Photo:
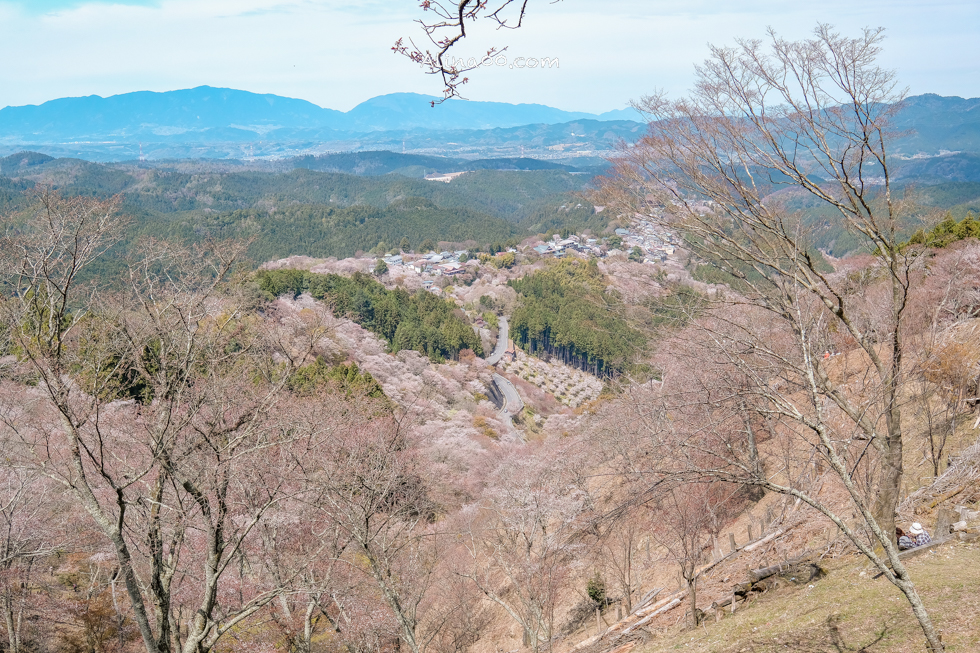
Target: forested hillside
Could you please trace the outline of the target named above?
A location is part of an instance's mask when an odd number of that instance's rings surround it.
[[[102,196],[121,193],[131,207],[160,212],[199,210],[219,211],[246,208],[261,202],[270,207],[293,203],[303,203],[345,206],[360,204],[383,206],[405,197],[425,197],[446,208],[468,208],[518,222],[543,199],[560,194],[578,192],[588,187],[591,178],[558,171],[513,171],[481,170],[461,176],[449,184],[433,182],[396,175],[370,176],[315,171],[299,168],[282,174],[257,171],[225,172],[159,170],[135,166],[98,164],[68,159],[58,159],[38,164],[11,169],[9,177],[36,183],[47,183],[68,194]]]
[[[250,256],[258,261],[295,254],[315,256],[346,256],[409,236],[410,241],[474,241],[482,245],[540,233],[590,229],[597,233],[604,230],[612,216],[597,214],[578,194],[591,187],[591,175],[564,172],[545,162],[509,159],[474,161],[381,152],[354,153],[287,159],[274,164],[206,161],[153,164],[99,164],[27,152],[0,159],[0,202],[5,206],[24,206],[22,192],[36,183],[47,183],[67,194],[99,196],[122,194],[126,209],[137,218],[132,233],[193,238],[214,234],[256,237]],[[914,176],[896,183],[893,191],[904,195],[903,219],[907,236],[931,220],[933,210],[950,211],[956,219],[980,210],[980,185],[974,181],[944,181],[938,166],[952,164],[948,159],[928,159],[930,181]],[[854,235],[839,227],[828,210],[810,197],[776,182],[770,189],[771,199],[800,214],[811,245],[838,257],[854,250],[858,243]],[[447,184],[417,178],[429,164],[441,171],[479,167]],[[497,170],[480,168],[519,166],[527,170]],[[358,207],[353,215],[343,213],[349,207]],[[915,159],[916,170],[927,164]],[[390,173],[397,169],[411,176]]]
[[[292,205],[271,214],[260,209],[246,209],[224,213],[188,212],[174,214],[170,221],[148,220],[139,231],[143,235],[192,241],[203,235],[215,237],[255,238],[248,252],[250,258],[258,263],[299,254],[318,258],[351,256],[358,251],[368,252],[381,244],[380,254],[397,247],[403,238],[408,238],[411,246],[416,247],[425,240],[462,243],[470,240],[481,244],[508,241],[520,233],[513,223],[467,209],[447,209],[436,206],[428,199],[408,197],[383,208],[366,205],[357,205],[343,208],[312,204]]]
[[[365,327],[388,342],[390,351],[394,353],[406,349],[420,352],[436,362],[458,358],[461,350],[468,349],[481,356],[483,352],[481,342],[454,303],[421,290],[413,294],[401,288],[388,290],[381,284],[365,275],[356,273],[351,277],[317,274],[295,270],[262,270],[256,276],[259,288],[273,297],[285,295],[294,296],[306,291],[316,299],[326,301],[336,315],[346,317]]]
[[[545,269],[511,282],[521,301],[511,318],[513,339],[531,354],[555,356],[566,363],[600,376],[620,374],[634,363],[637,355],[644,349],[644,336],[624,319],[625,304],[614,294],[606,291],[606,282],[594,259],[587,262],[571,260],[559,262]]]
[[[964,218],[969,212],[980,213],[980,183],[973,181],[952,181],[936,176],[926,179],[912,176],[893,183],[890,189],[892,196],[903,200],[895,208],[898,227],[904,237],[908,237],[918,229],[941,220],[947,211],[958,219]],[[857,251],[861,241],[857,234],[844,228],[836,218],[834,210],[813,195],[796,188],[777,178],[777,183],[759,182],[770,204],[777,205],[801,224],[800,238],[809,248],[823,250],[837,258]],[[872,185],[869,189],[869,199],[875,202],[884,202],[884,188]],[[895,166],[903,172],[902,161]],[[935,166],[940,164],[939,160],[932,160]]]
[[[579,171],[575,167],[552,162],[529,158],[503,158],[471,160],[467,159],[399,153],[387,151],[364,151],[301,156],[283,160],[278,166],[289,168],[303,168],[311,170],[338,172],[362,175],[380,175],[395,172],[406,176],[421,177],[428,173],[440,173],[481,170],[564,170],[570,172]]]
[[[539,232],[592,229],[598,233],[607,227],[606,215],[594,213],[592,205],[576,195],[589,187],[590,177],[557,170],[479,170],[462,175],[449,184],[391,174],[359,175],[296,168],[285,172],[239,169],[230,165],[216,171],[210,163],[178,163],[156,167],[137,165],[105,165],[70,159],[55,159],[34,153],[23,153],[0,160],[0,205],[14,212],[27,205],[32,186],[45,184],[64,194],[104,198],[119,194],[124,211],[133,218],[125,239],[113,250],[123,255],[131,243],[146,236],[192,242],[207,238],[248,238],[253,240],[247,256],[256,263],[292,255],[344,258],[366,250],[390,251],[407,238],[412,248],[427,240],[485,247],[496,243],[515,242]],[[103,274],[119,268],[119,258],[99,263]],[[353,154],[347,167],[362,172]]]

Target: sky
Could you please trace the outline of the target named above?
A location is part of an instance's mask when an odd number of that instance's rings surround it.
[[[141,90],[162,91],[209,85],[305,99],[321,106],[345,111],[372,97],[398,91],[439,95],[441,83],[389,49],[398,38],[424,38],[414,20],[423,16],[417,0],[0,0],[0,106],[35,104],[62,97],[117,94]],[[518,31],[477,30],[457,52],[460,57],[480,56],[490,45],[508,46],[506,65],[479,69],[463,92],[468,99],[543,104],[567,110],[597,112],[625,108],[630,101],[660,89],[682,96],[691,86],[695,66],[708,56],[708,44],[729,45],[737,38],[763,38],[769,26],[786,38],[806,38],[818,22],[830,23],[845,35],[858,35],[862,27],[885,27],[887,38],[880,62],[895,71],[911,93],[980,97],[980,58],[975,54],[980,35],[980,3],[976,0],[822,0],[808,3],[774,0],[531,0],[525,25]],[[549,67],[531,69],[510,67],[517,59],[551,59]]]

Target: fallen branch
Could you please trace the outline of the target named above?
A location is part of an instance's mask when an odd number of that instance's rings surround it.
[[[633,610],[633,614],[634,613],[638,612],[646,607],[648,603],[654,599],[662,592],[664,588],[655,588],[646,594],[645,594],[642,599],[638,602]]]
[[[753,543],[745,546],[742,550],[748,552],[750,552],[768,543],[784,534],[784,530],[780,529]]]
[[[611,626],[602,632],[578,643],[569,650],[570,653],[583,649],[610,635],[614,635],[618,638],[630,632],[636,627],[649,622],[653,617],[674,607],[687,593],[687,589],[682,589],[664,598],[648,607],[637,610]],[[662,592],[664,588],[657,588],[646,595],[642,601],[647,602]],[[638,617],[642,619],[634,623]]]
[[[778,564],[773,566],[756,569],[750,569],[748,572],[749,577],[753,583],[770,577],[780,572],[784,567],[783,563]]]
[[[928,505],[928,509],[932,509],[939,504],[961,493],[967,486],[959,486],[959,487],[941,495],[932,501]]]
[[[645,617],[654,612],[655,612],[665,605],[670,603],[674,599],[679,598],[678,595],[683,596],[687,594],[687,589],[681,589],[662,599],[651,606],[642,610],[638,610],[634,614],[640,617]]]
[[[654,611],[622,632],[622,635],[626,635],[650,622],[654,618],[672,609],[681,603],[681,598],[674,598],[669,603]]]

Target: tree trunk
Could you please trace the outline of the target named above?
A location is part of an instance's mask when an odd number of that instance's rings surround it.
[[[896,510],[900,500],[901,484],[903,473],[903,444],[899,425],[899,432],[896,437],[889,433],[886,440],[885,450],[881,458],[881,467],[877,493],[874,506],[874,517],[884,533],[888,534],[893,542],[896,542]]]
[[[8,638],[9,653],[20,653],[20,631],[22,610],[15,610],[14,605],[14,600],[9,586],[4,589],[3,598],[3,608]]]
[[[686,579],[687,580],[688,592],[690,601],[691,621],[691,627],[696,628],[699,624],[697,605],[697,591],[696,584],[697,580],[694,572],[692,571]]]
[[[942,643],[941,638],[936,631],[926,610],[913,584],[904,569],[902,569],[902,575],[899,579],[899,583],[896,583],[908,600],[926,638],[927,644],[927,649],[933,653],[939,653],[945,650]]]
[[[879,480],[873,514],[878,524],[894,543],[896,541],[895,518],[900,497],[903,472],[903,435],[901,414],[899,405],[898,388],[902,368],[903,346],[900,330],[900,315],[905,302],[900,284],[893,280],[893,305],[895,306],[892,327],[892,352],[887,373],[887,378],[883,379],[883,398],[885,402],[886,434],[884,449],[881,453]]]
[[[897,254],[891,251],[888,259],[891,276],[892,303],[891,330],[891,354],[885,369],[887,375],[882,380],[887,434],[884,449],[881,453],[880,473],[873,513],[878,524],[894,544],[896,540],[895,519],[900,496],[903,471],[903,438],[902,421],[898,394],[902,378],[904,347],[902,329],[903,315],[908,299],[908,291],[902,281],[903,274],[896,258]],[[908,271],[903,276],[907,280]],[[894,232],[891,239],[894,243]]]
[[[626,553],[625,570],[626,574],[625,599],[625,607],[627,615],[632,613],[632,568],[633,546],[633,539],[631,535],[627,540],[626,545]]]
[[[311,645],[315,624],[314,616],[317,603],[316,599],[311,597],[308,603],[306,612],[304,616],[304,630],[299,653],[308,653],[312,650]]]

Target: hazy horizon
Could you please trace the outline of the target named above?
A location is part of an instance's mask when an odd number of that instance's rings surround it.
[[[109,96],[142,90],[160,92],[207,85],[304,99],[319,106],[345,111],[368,99],[396,92],[440,95],[441,83],[389,49],[398,37],[420,37],[415,20],[423,14],[414,0],[369,0],[353,4],[337,0],[0,0],[0,56],[15,64],[0,71],[0,106],[34,105],[62,97]],[[462,91],[467,99],[544,105],[570,111],[596,113],[625,108],[631,101],[660,88],[679,96],[691,88],[695,65],[707,57],[709,43],[728,46],[737,38],[764,38],[768,26],[791,39],[805,38],[819,21],[832,23],[842,34],[856,35],[863,26],[884,26],[887,36],[880,62],[898,73],[899,82],[914,95],[925,93],[965,97],[980,96],[980,63],[972,51],[980,24],[980,5],[962,0],[926,4],[909,0],[872,0],[862,3],[833,0],[817,5],[791,5],[773,0],[667,2],[611,0],[600,5],[586,0],[564,0],[531,5],[524,28],[514,31],[476,30],[459,48],[458,57],[480,56],[491,45],[509,45],[507,56],[558,60],[560,65],[523,71],[504,66],[479,69]]]
[[[434,98],[439,96],[433,94],[421,93],[414,91],[393,91],[364,98],[345,111],[332,106],[324,106],[303,97],[283,95],[276,93],[257,91],[245,88],[235,88],[216,86],[209,84],[202,84],[194,87],[176,88],[161,90],[138,89],[107,95],[92,94],[55,97],[35,103],[18,105],[9,105],[0,106],[0,110],[10,107],[16,107],[39,106],[48,102],[66,99],[77,99],[89,97],[98,97],[104,99],[138,93],[152,93],[161,94],[193,90],[199,88],[211,88],[217,90],[227,90],[251,93],[257,95],[268,95],[309,102],[320,108],[347,112],[360,105],[377,98],[395,95],[417,95]],[[613,108],[597,111],[588,111],[529,102],[504,103],[516,105],[523,104],[545,106],[567,112],[591,113],[597,115],[617,109]],[[458,99],[454,98],[450,101],[469,102],[503,102],[496,100],[484,100]]]

